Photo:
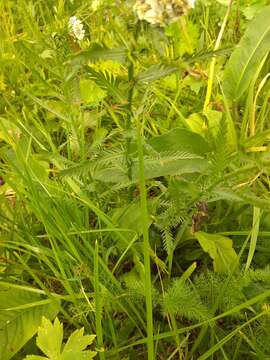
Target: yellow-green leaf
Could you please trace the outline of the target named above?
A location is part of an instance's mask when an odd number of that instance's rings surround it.
[[[93,80],[84,79],[80,79],[80,86],[81,98],[83,102],[90,103],[97,103],[104,99],[107,95],[105,91],[98,86]]]
[[[219,272],[224,272],[232,270],[236,266],[238,262],[238,257],[233,247],[233,243],[231,239],[227,237],[216,234],[209,234],[202,231],[195,233],[195,237],[199,242],[203,250],[209,254],[213,261],[214,271]]]

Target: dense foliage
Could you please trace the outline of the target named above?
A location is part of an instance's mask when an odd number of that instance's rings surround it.
[[[269,177],[270,154],[269,97],[270,7],[267,0],[152,0],[0,0],[0,160],[0,360],[42,359],[57,360],[101,358],[106,359],[270,359],[270,271],[269,262],[270,212]]]

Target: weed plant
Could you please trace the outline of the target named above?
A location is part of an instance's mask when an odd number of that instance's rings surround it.
[[[269,258],[270,219],[269,172],[270,158],[269,95],[270,8],[267,0],[197,0],[194,7],[173,22],[155,23],[138,19],[133,0],[0,0],[0,229],[0,360],[91,359],[118,359],[270,359],[270,277]]]

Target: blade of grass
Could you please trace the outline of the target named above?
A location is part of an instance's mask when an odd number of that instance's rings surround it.
[[[212,93],[212,89],[213,85],[215,68],[216,61],[216,57],[213,57],[210,64],[209,76],[208,79],[207,90],[204,104],[203,111],[206,111],[210,102]],[[222,37],[230,14],[233,1],[234,0],[230,0],[228,4],[227,10],[220,29],[214,48],[214,51],[217,51],[219,49]]]
[[[245,272],[247,272],[250,266],[255,252],[258,237],[260,225],[261,210],[259,209],[261,208],[253,207],[253,224],[251,232],[251,237],[250,242],[249,251],[245,267]]]
[[[137,121],[137,146],[139,157],[139,176],[140,192],[141,208],[143,232],[143,243],[144,265],[144,273],[145,277],[144,282],[145,290],[146,306],[147,328],[147,342],[148,360],[154,360],[154,353],[153,330],[153,325],[152,302],[152,289],[151,274],[150,257],[150,253],[148,225],[149,221],[147,203],[147,195],[145,178],[144,169],[144,158],[142,138],[141,129],[142,129],[138,116]]]
[[[94,279],[95,301],[95,312],[96,326],[97,344],[99,356],[101,360],[105,360],[104,348],[103,341],[103,337],[102,316],[102,301],[100,292],[99,275],[99,253],[98,241],[96,241],[95,244],[94,270]]]
[[[233,337],[242,329],[246,326],[260,318],[268,313],[267,311],[263,311],[246,322],[240,326],[239,326],[234,330],[231,332],[216,344],[208,350],[208,351],[198,358],[198,360],[205,360],[207,359],[218,350],[222,348],[222,346],[226,343]]]

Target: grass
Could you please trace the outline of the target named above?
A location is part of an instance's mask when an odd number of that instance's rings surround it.
[[[100,359],[265,359],[270,356],[269,329],[269,236],[270,232],[269,179],[269,27],[267,15],[270,11],[266,1],[200,1],[183,17],[165,27],[154,26],[138,19],[132,8],[134,1],[8,1],[0,0],[0,90],[0,271],[0,358],[5,359],[36,359],[43,354],[36,345],[36,335],[44,315],[54,322],[56,315],[64,327],[64,342],[74,331],[84,327],[85,334],[96,334],[95,345],[90,345]],[[78,42],[69,32],[68,23],[70,16],[77,16],[83,23],[86,38]],[[78,349],[74,342],[73,357],[86,356],[85,347]]]

